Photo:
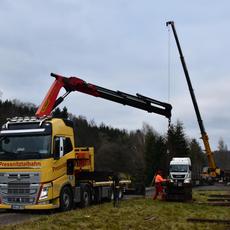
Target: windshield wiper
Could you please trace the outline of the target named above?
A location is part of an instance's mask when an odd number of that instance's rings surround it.
[[[18,159],[41,159],[42,158],[40,153],[38,152],[19,152],[18,155]]]
[[[11,160],[14,159],[12,160],[17,159],[17,154],[13,152],[4,151],[1,155],[0,153],[0,159],[5,160]]]

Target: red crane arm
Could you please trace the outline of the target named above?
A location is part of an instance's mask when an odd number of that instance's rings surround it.
[[[85,82],[85,81],[79,78],[75,77],[66,78],[66,77],[52,73],[50,75],[56,78],[49,90],[41,105],[39,107],[36,113],[36,117],[41,117],[50,115],[52,111],[56,106],[60,104],[69,93],[73,91],[77,91],[97,97],[99,97],[125,105],[127,105],[144,110],[166,116],[170,120],[172,107],[170,104],[158,101],[148,97],[138,94],[136,96],[119,91],[115,91],[111,90]],[[65,94],[57,99],[57,97],[62,87],[65,88],[66,92]]]
[[[90,84],[88,84],[83,80],[79,78],[75,77],[66,78],[66,77],[59,75],[51,73],[51,77],[52,76],[56,78],[54,82],[50,88],[46,96],[36,112],[36,117],[41,117],[49,115],[55,107],[63,101],[63,97],[59,98],[59,101],[56,100],[59,93],[62,87],[64,87],[68,93],[72,91],[78,91],[95,96],[99,96],[94,86]]]

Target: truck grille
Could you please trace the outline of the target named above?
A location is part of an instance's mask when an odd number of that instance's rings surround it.
[[[172,174],[172,177],[176,179],[184,179],[185,177],[185,175],[183,174]]]
[[[34,198],[26,197],[8,197],[8,203],[11,204],[31,204],[35,203],[35,199]]]
[[[39,173],[1,173],[0,176],[0,194],[2,198],[2,203],[7,204],[35,204],[37,196],[38,196],[39,189],[40,175]]]
[[[26,179],[30,178],[30,175],[28,174],[21,174],[15,173],[13,174],[9,174],[8,177],[10,179],[18,179],[19,178]]]
[[[30,194],[30,189],[8,189],[8,195],[13,194],[17,195],[24,194]]]

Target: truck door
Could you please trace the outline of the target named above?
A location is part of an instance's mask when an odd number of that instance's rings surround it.
[[[66,174],[67,170],[67,160],[72,157],[73,150],[73,146],[69,137],[60,136],[56,136],[55,138],[54,136],[54,145],[53,143],[54,148],[53,151],[54,157],[53,172],[55,173],[55,177],[57,178]]]

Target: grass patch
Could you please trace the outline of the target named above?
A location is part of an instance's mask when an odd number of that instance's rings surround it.
[[[217,194],[214,192],[195,191],[194,194],[195,201],[190,203],[171,202],[159,201],[161,200],[153,201],[151,198],[127,200],[120,202],[120,207],[114,208],[112,203],[107,203],[83,209],[77,209],[69,212],[57,213],[51,215],[36,217],[36,220],[26,222],[22,224],[3,226],[0,229],[8,230],[13,229],[21,230],[42,229],[46,230],[73,229],[82,229],[80,230],[89,229],[112,229],[117,230],[122,229],[149,229],[166,230],[174,229],[172,230],[195,229],[213,229],[218,230],[225,229],[228,227],[222,224],[206,223],[190,223],[185,220],[189,218],[225,219],[224,220],[230,219],[230,207],[215,207],[204,204],[199,204],[199,202],[204,202],[210,194]]]

